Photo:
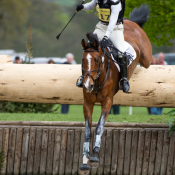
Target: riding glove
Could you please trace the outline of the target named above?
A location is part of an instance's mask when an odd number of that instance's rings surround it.
[[[100,46],[102,49],[107,47],[108,45],[108,37],[106,36],[104,36],[102,40],[100,42]]]
[[[82,10],[84,7],[82,4],[78,4],[80,5],[77,5],[76,10],[77,12]]]

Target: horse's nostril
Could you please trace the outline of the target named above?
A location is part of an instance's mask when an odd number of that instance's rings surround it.
[[[90,85],[89,88],[90,93],[93,89],[93,85]]]

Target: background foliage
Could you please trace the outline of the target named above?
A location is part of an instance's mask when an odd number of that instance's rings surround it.
[[[150,5],[150,16],[149,20],[146,24],[144,28],[151,42],[157,45],[159,45],[168,44],[174,42],[171,40],[175,38],[175,1],[173,0],[148,0],[139,0],[135,1],[131,0],[127,0],[126,3],[126,11],[125,15],[128,16],[129,16],[130,10],[131,12],[133,8],[138,7],[142,4],[146,4]]]
[[[28,35],[30,23],[32,23],[32,29],[34,57],[64,57],[66,53],[71,52],[75,55],[76,62],[80,63],[82,53],[81,42],[87,32],[93,31],[98,20],[94,13],[78,12],[74,18],[62,34],[59,40],[56,40],[56,37],[61,31],[75,12],[76,5],[82,2],[82,0],[19,0],[0,0],[0,49],[13,49],[19,52],[25,52],[25,42],[29,37]],[[128,17],[133,8],[138,7],[143,3],[150,5],[151,12],[150,17],[144,28],[149,38],[153,44],[153,53],[161,51],[168,52],[174,52],[175,46],[169,47],[166,46],[167,44],[174,43],[175,33],[175,0],[139,0],[135,1],[131,0],[126,0],[126,7],[125,16]],[[163,45],[166,47],[158,47],[155,45]],[[87,2],[91,0],[86,0]]]
[[[171,116],[171,118],[168,123],[169,125],[169,138],[170,136],[175,129],[175,109],[173,109],[167,113],[165,114],[168,115],[170,118]]]

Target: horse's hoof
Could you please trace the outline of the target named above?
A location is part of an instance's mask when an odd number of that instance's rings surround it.
[[[92,168],[95,168],[99,166],[99,159],[96,157],[91,157],[90,160],[90,164]]]
[[[79,169],[80,169],[80,175],[88,175],[90,170],[90,167],[86,165],[88,164],[82,164]]]

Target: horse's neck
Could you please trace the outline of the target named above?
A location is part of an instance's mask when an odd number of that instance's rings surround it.
[[[103,64],[102,64],[102,69],[99,77],[99,83],[101,83],[104,80],[104,77],[106,76],[108,70],[108,66],[110,66],[108,61],[108,57],[106,56],[104,58],[101,59],[104,59]],[[109,60],[109,61],[111,61]],[[110,67],[109,68],[110,68]]]

